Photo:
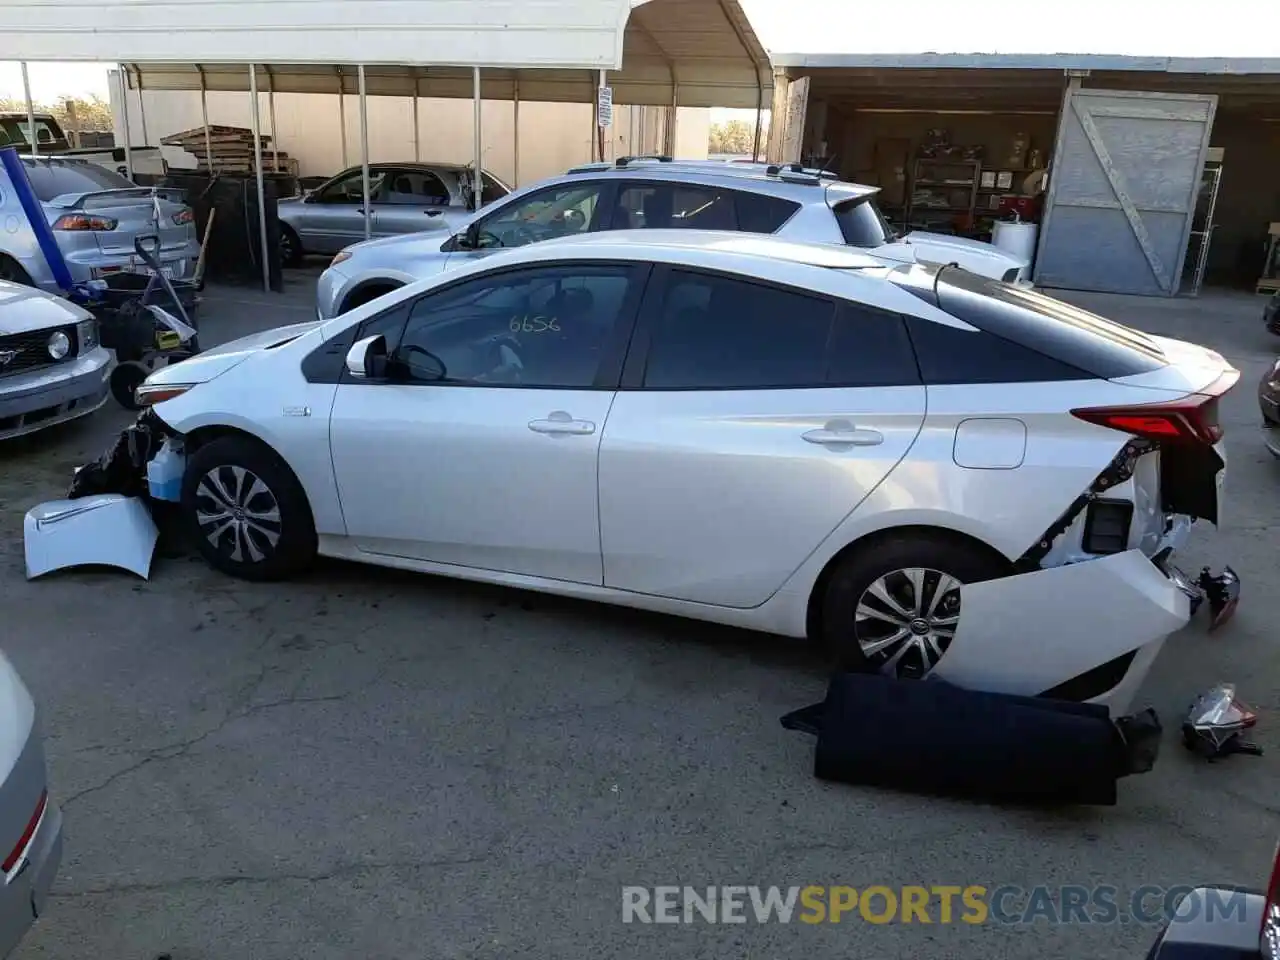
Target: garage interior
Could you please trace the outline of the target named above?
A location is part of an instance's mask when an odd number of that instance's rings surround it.
[[[843,178],[880,186],[885,215],[897,230],[930,230],[991,241],[1002,220],[1022,219],[1041,226],[1051,197],[1044,193],[1063,126],[1065,95],[1073,85],[1086,94],[1108,91],[1153,95],[1145,102],[1126,99],[1125,120],[1112,106],[1095,109],[1097,127],[1118,123],[1141,127],[1149,110],[1187,104],[1179,98],[1190,94],[1207,104],[1209,135],[1198,186],[1190,179],[1195,210],[1182,249],[1166,258],[1170,265],[1181,259],[1181,277],[1167,276],[1170,289],[1158,290],[1159,284],[1094,283],[1088,279],[1042,285],[1136,293],[1195,294],[1203,237],[1210,238],[1202,266],[1204,284],[1253,290],[1272,286],[1276,264],[1268,265],[1269,226],[1280,219],[1280,81],[1280,65],[1218,62],[1198,66],[1223,72],[1176,72],[1166,68],[1092,70],[1057,67],[973,66],[961,57],[935,56],[917,59],[945,66],[780,66],[774,109],[789,101],[790,118],[804,112],[804,132],[799,144],[804,163],[836,169]],[[1113,157],[1137,194],[1167,177],[1162,165],[1170,162],[1168,141],[1148,131],[1136,137],[1130,157]],[[1147,224],[1169,213],[1154,201],[1146,208],[1138,198],[1139,219]],[[1079,244],[1096,244],[1097,238],[1081,234]],[[1012,245],[1029,242],[1025,232]]]

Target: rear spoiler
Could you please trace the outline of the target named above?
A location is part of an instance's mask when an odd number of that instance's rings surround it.
[[[48,201],[49,205],[62,209],[83,209],[91,205],[91,201],[109,198],[116,200],[132,200],[147,201],[152,198],[153,193],[162,199],[177,203],[186,203],[186,191],[178,188],[160,188],[136,187],[63,194]]]

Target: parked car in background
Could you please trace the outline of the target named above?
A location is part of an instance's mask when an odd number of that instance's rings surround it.
[[[452,234],[440,231],[357,244],[340,252],[318,282],[317,299],[320,318],[333,317],[401,285],[474,260],[501,249],[572,234],[629,229],[716,229],[775,235],[786,239],[854,246],[886,263],[956,263],[980,275],[1022,284],[1028,281],[1029,262],[989,244],[947,235],[917,232],[898,237],[876,207],[877,188],[838,181],[833,175],[798,168],[706,161],[624,158],[613,163],[590,164],[519,191],[465,219]]]
[[[43,156],[53,155],[78,159],[97,164],[124,176],[127,170],[125,152],[122,147],[114,146],[114,136],[98,132],[79,134],[80,142],[93,141],[94,145],[77,146],[73,138],[68,136],[52,114],[35,113],[33,118],[38,155]],[[32,137],[29,132],[30,121],[26,113],[0,112],[0,147],[13,146],[22,153],[29,154]],[[135,174],[161,176],[167,172],[160,148],[152,146],[131,145],[130,159]],[[97,145],[97,141],[105,137],[111,145]]]
[[[1270,298],[1267,304],[1264,308],[1263,317],[1264,324],[1267,330],[1274,334],[1280,335],[1280,291],[1276,291]]]
[[[1263,441],[1270,452],[1280,459],[1280,357],[1275,362],[1262,377],[1258,389],[1259,403],[1263,421]]]
[[[0,889],[0,957],[9,956],[36,920],[44,914],[62,854],[62,812],[49,793],[45,760],[35,704],[20,677],[6,658],[0,654],[0,782],[0,871],[3,875],[3,885]]]
[[[134,247],[135,238],[159,238],[159,259],[167,275],[177,280],[194,275],[200,249],[191,208],[185,203],[182,191],[140,187],[121,175],[84,160],[55,157],[23,158],[26,174],[75,282],[81,282],[117,273],[144,270]],[[0,279],[56,292],[60,290],[16,193],[0,170],[0,219],[15,229],[0,231]]]
[[[909,679],[931,673],[992,690],[1122,702],[1132,695],[1165,639],[1191,615],[1185,581],[1168,562],[1197,517],[1216,522],[1224,463],[1216,400],[1239,376],[1218,353],[1183,342],[1145,335],[1045,296],[951,267],[887,264],[859,250],[727,232],[635,229],[529,244],[405,287],[329,322],[266,331],[152,373],[137,394],[185,450],[180,512],[202,554],[219,570],[250,579],[282,578],[305,568],[317,554],[554,592],[822,641],[843,665]],[[965,585],[995,583],[969,622]],[[975,645],[946,665],[969,628]]]
[[[369,170],[373,236],[379,237],[438,230],[454,232],[473,209],[471,190],[471,168],[464,165],[406,163],[371,165]],[[364,200],[362,167],[354,167],[341,173],[304,195],[279,201],[281,260],[285,265],[296,265],[304,254],[332,254],[365,238]],[[510,193],[510,188],[488,172],[483,173],[482,204],[493,203]]]
[[[108,395],[109,352],[99,345],[97,323],[88,312],[65,299],[43,291],[0,280],[0,441],[90,414],[102,406]]]

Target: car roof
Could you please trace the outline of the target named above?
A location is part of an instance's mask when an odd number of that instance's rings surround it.
[[[763,259],[838,270],[886,269],[884,261],[850,248],[831,244],[787,240],[769,235],[729,231],[712,231],[681,229],[634,229],[580,234],[546,240],[510,251],[528,251],[532,260],[555,256],[557,252],[588,246],[594,256],[657,261],[676,259],[681,251],[705,251],[733,258]]]
[[[879,192],[879,187],[842,181],[833,174],[794,164],[736,163],[711,160],[684,160],[661,157],[624,157],[612,162],[599,162],[572,167],[561,179],[568,180],[586,175],[613,175],[636,179],[694,182],[727,185],[802,201],[824,200],[822,188],[826,188],[826,199],[834,202],[871,196]]]

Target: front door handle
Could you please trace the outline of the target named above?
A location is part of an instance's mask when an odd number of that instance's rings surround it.
[[[574,419],[571,414],[564,411],[554,411],[545,419],[536,419],[529,422],[527,427],[533,432],[556,436],[591,435],[597,430],[594,422]]]
[[[827,423],[823,428],[809,431],[801,435],[806,442],[833,448],[845,448],[859,446],[874,446],[883,443],[884,435],[874,429],[858,428],[847,420],[835,420]]]

